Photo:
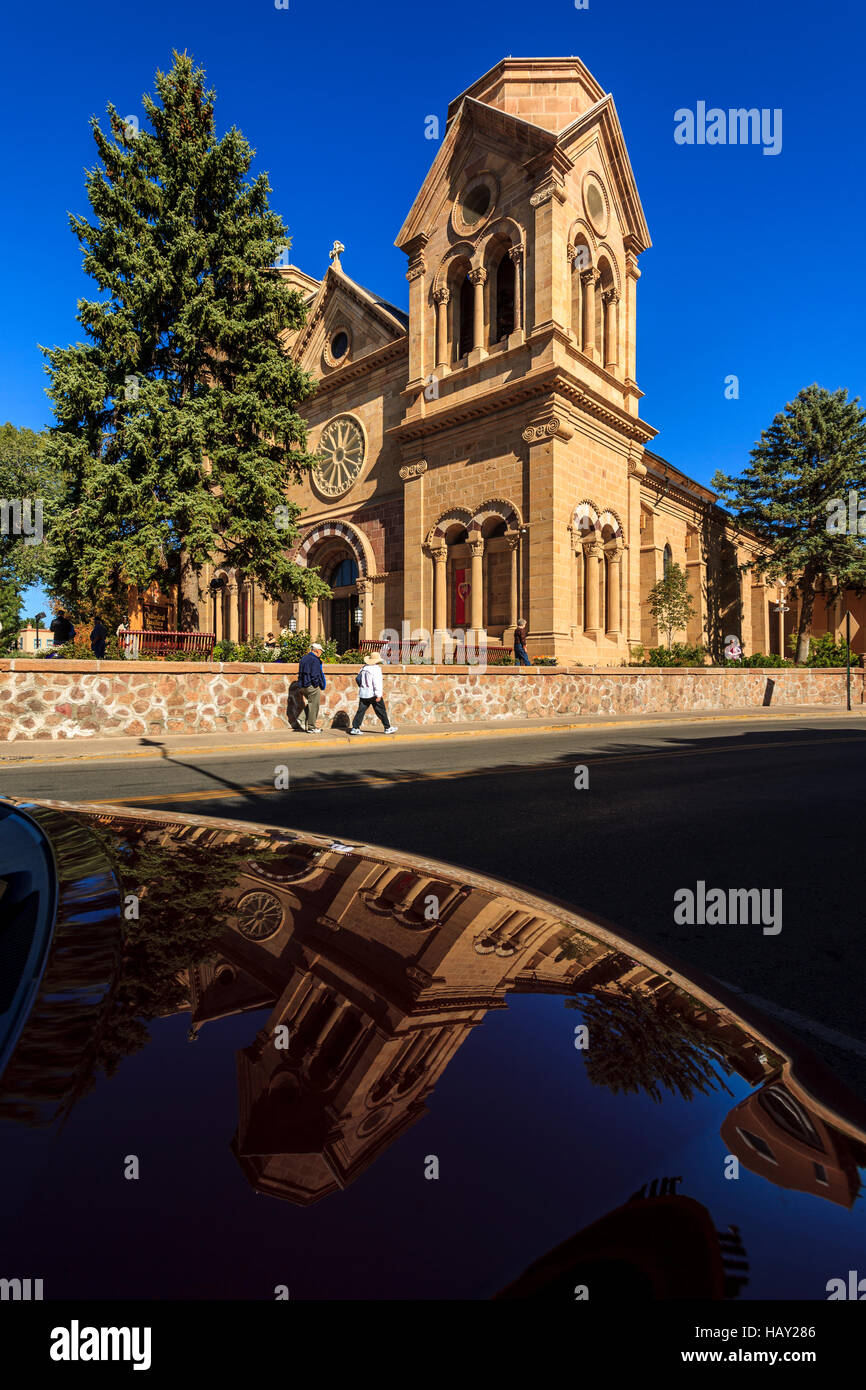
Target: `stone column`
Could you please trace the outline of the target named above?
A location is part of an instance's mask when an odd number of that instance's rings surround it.
[[[217,582],[214,591],[214,626],[217,642],[223,641],[224,632],[223,612],[224,596],[224,589],[222,583]]]
[[[618,365],[617,357],[616,326],[617,321],[616,310],[618,302],[618,296],[616,291],[612,289],[604,293],[604,365],[606,370],[611,373],[615,373]]]
[[[437,373],[444,373],[448,368],[449,364],[448,323],[448,306],[450,299],[450,291],[447,287],[435,291],[433,296],[436,307],[437,337],[436,354],[436,369]]]
[[[482,538],[470,542],[471,564],[471,589],[470,598],[471,628],[477,634],[483,630],[483,564],[484,542]]]
[[[584,545],[586,606],[585,611],[585,633],[590,636],[597,635],[600,626],[599,607],[599,567],[602,550],[600,543],[595,540]]]
[[[608,577],[609,581],[608,612],[609,619],[607,631],[611,636],[619,636],[621,629],[621,573],[623,552],[619,549],[609,553],[608,560]]]
[[[317,599],[312,599],[308,605],[308,626],[311,642],[317,640],[319,635],[320,623],[319,603]]]
[[[473,349],[484,348],[484,287],[487,277],[487,272],[484,267],[472,269],[469,273],[469,278],[474,287]]]
[[[426,627],[430,625],[425,621],[426,598],[425,591],[426,558],[424,552],[424,475],[427,469],[427,461],[423,459],[406,465],[399,470],[399,475],[404,484],[403,505],[403,620],[408,621],[411,628]]]
[[[584,353],[595,361],[598,355],[595,340],[596,314],[596,286],[598,282],[598,272],[594,269],[589,269],[581,273],[584,324],[583,331]]]
[[[443,632],[447,626],[447,579],[446,575],[447,555],[447,548],[444,544],[432,550],[433,566],[433,619],[434,637],[436,632]]]
[[[519,543],[519,533],[508,534],[506,539],[510,557],[509,625],[512,628],[516,627],[519,617],[518,570],[517,555]]]
[[[524,249],[521,244],[510,248],[509,255],[515,267],[514,318],[514,333],[522,331],[523,325],[523,265]]]
[[[363,616],[359,634],[359,640],[370,641],[374,638],[373,623],[373,586],[367,577],[357,579],[358,602],[362,609]]]
[[[238,642],[239,594],[239,587],[236,579],[231,579],[227,586],[228,618],[228,640],[234,643]]]

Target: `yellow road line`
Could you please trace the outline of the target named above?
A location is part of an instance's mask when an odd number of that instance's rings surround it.
[[[297,788],[306,792],[326,789],[331,790],[360,786],[381,787],[411,782],[502,775],[544,770],[562,769],[567,766],[560,760],[545,760],[540,762],[490,768],[465,768],[425,771],[390,776],[366,774],[352,778],[342,778],[336,782],[327,778],[311,781],[302,780]],[[828,747],[825,739],[760,743],[738,748],[708,746],[695,749],[679,749],[606,756],[602,754],[598,759],[599,765],[660,759],[673,759],[712,755],[719,756],[732,752],[749,753],[759,750],[798,747]],[[251,784],[243,787],[161,794],[150,794],[121,798],[116,797],[87,801],[93,805],[131,805],[145,802],[164,803],[232,799],[247,793],[262,795],[293,789],[278,789],[269,784]],[[863,737],[833,739],[833,744],[863,743]],[[593,765],[591,755],[587,765]]]
[[[309,744],[293,739],[270,743],[203,745],[168,749],[120,750],[101,749],[93,753],[82,752],[72,756],[31,758],[27,757],[4,757],[0,749],[0,767],[59,765],[86,762],[108,762],[132,760],[167,761],[175,757],[228,753],[248,756],[257,752],[316,749],[319,753],[355,751],[355,745],[349,745],[347,732],[344,738]],[[500,729],[487,726],[477,729],[451,731],[441,726],[427,733],[410,733],[397,740],[403,745],[414,742],[469,738],[500,738],[547,733],[566,733],[596,729],[666,727],[665,720],[638,718],[632,720],[592,718],[568,723],[532,725],[517,729],[506,727]],[[866,710],[859,708],[849,712],[833,709],[804,712],[755,710],[745,714],[717,714],[702,717],[697,711],[692,719],[672,713],[670,718],[681,725],[747,722],[758,720],[773,721],[864,717]],[[370,733],[364,735],[364,746],[395,743],[394,737]]]

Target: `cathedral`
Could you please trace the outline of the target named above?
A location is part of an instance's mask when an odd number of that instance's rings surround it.
[[[718,657],[726,634],[740,636],[747,651],[780,650],[774,591],[739,568],[755,555],[757,543],[731,525],[712,493],[651,450],[656,431],[642,417],[635,344],[641,256],[652,244],[614,102],[577,58],[504,59],[451,102],[439,150],[395,240],[407,260],[408,313],[348,276],[337,241],[321,281],[288,264],[280,271],[308,303],[307,322],[286,347],[318,380],[318,392],[305,407],[311,449],[321,461],[293,495],[304,517],[292,558],[318,569],[334,595],[307,608],[290,595],[273,604],[241,575],[209,566],[200,626],[237,641],[296,624],[351,650],[391,632],[467,633],[468,640],[509,647],[519,618],[527,620],[529,654],[589,665],[621,665],[661,638],[646,605],[647,593],[673,562],[686,572],[696,614],[678,639],[706,644]]]

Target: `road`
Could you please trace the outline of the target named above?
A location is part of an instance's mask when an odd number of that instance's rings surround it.
[[[803,1036],[866,1100],[866,1030],[862,953],[866,732],[863,722],[806,717],[775,726],[716,722],[406,744],[346,740],[340,751],[274,750],[161,757],[153,760],[86,761],[0,768],[0,792],[11,795],[120,803],[265,822],[426,854],[515,882],[615,922],[749,995]],[[782,889],[782,932],[766,935],[760,925],[679,925],[674,919],[674,893],[702,881],[709,887]],[[587,767],[588,787],[576,788],[575,767]],[[289,786],[276,789],[280,767],[288,767]]]

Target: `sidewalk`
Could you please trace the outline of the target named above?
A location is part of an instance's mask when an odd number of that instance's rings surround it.
[[[235,734],[225,731],[206,734],[176,734],[145,737],[93,738],[19,741],[0,744],[0,765],[34,765],[73,761],[125,761],[129,759],[152,760],[183,755],[242,755],[246,752],[301,749],[305,754],[356,751],[371,744],[415,744],[452,739],[493,739],[514,736],[619,728],[657,727],[746,721],[761,725],[818,718],[829,723],[853,719],[866,721],[866,709],[861,706],[850,711],[822,706],[801,706],[779,710],[749,708],[705,711],[694,713],[670,712],[617,715],[608,714],[552,716],[541,719],[510,719],[424,725],[402,725],[396,735],[386,736],[379,726],[370,722],[360,738],[350,738],[347,730],[329,728],[317,736],[288,730]]]

